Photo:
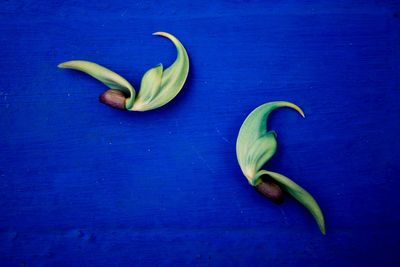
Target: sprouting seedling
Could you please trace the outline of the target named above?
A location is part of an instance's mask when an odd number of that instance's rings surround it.
[[[261,169],[270,158],[275,154],[277,147],[277,141],[275,132],[267,130],[267,121],[270,114],[273,110],[283,107],[289,107],[294,109],[304,117],[303,111],[296,105],[290,102],[279,101],[266,103],[258,107],[250,113],[241,126],[237,140],[236,147],[237,158],[241,169],[250,184],[254,187],[261,193],[271,199],[278,202],[282,200],[282,189],[290,194],[309,210],[315,219],[321,232],[325,235],[325,227],[323,214],[319,206],[313,197],[304,189],[290,179],[278,173]]]
[[[149,70],[143,75],[139,92],[137,96],[134,87],[125,79],[116,73],[102,66],[92,62],[80,60],[75,60],[62,63],[57,66],[62,68],[78,70],[86,73],[105,84],[110,89],[101,94],[100,101],[115,108],[126,109],[132,111],[145,111],[154,109],[164,105],[171,101],[181,90],[187,78],[189,69],[189,61],[187,53],[185,49],[179,40],[171,34],[164,32],[157,32],[152,35],[158,35],[163,36],[171,40],[176,47],[177,51],[177,58],[171,66],[165,69],[159,64]]]

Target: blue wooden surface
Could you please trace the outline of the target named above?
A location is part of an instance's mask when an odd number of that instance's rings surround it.
[[[160,1],[156,4],[149,1],[9,1],[0,4],[0,266],[400,266],[399,163],[400,135],[400,9],[397,1],[230,1]],[[305,110],[306,120],[290,110],[280,110],[273,114],[269,125],[278,132],[279,150],[267,168],[285,174],[309,190],[317,199],[326,215],[327,235],[321,236],[312,218],[297,202],[288,197],[283,205],[275,205],[256,193],[245,180],[236,161],[235,142],[240,125],[249,112],[262,103],[275,100],[293,101]],[[165,38],[151,36],[156,30],[174,33],[187,48],[191,61],[191,70],[187,85],[178,97],[165,107],[146,113],[121,112],[98,103],[98,95],[107,88],[81,73],[57,69],[58,62],[74,59],[86,59],[108,66],[129,79],[137,88],[144,72],[158,63],[170,64],[175,56],[175,49]]]

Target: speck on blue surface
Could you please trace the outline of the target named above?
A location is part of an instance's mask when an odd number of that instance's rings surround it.
[[[400,233],[399,191],[400,109],[400,9],[397,1],[183,1],[52,1],[2,1],[0,15],[0,266],[399,266]],[[276,100],[292,101],[302,107],[306,114],[305,120],[289,109],[274,112],[269,127],[278,133],[278,153],[268,164],[268,169],[285,174],[311,192],[318,201],[326,216],[327,236],[322,236],[309,213],[289,196],[279,207],[258,194],[248,185],[236,161],[235,142],[240,125],[249,112],[260,104]],[[186,47],[192,63],[186,86],[176,99],[164,107],[145,113],[121,112],[98,103],[98,95],[107,88],[82,73],[57,69],[57,64],[66,60],[83,59],[103,64],[124,76],[138,89],[143,72],[161,62],[166,66],[174,60],[175,50],[168,40],[150,35],[156,31],[167,31],[177,36]]]

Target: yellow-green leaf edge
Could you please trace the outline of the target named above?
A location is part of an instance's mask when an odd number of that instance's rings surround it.
[[[58,65],[59,68],[68,69],[72,69],[84,72],[105,84],[109,88],[118,90],[122,92],[128,96],[125,102],[125,106],[128,110],[128,107],[132,107],[135,100],[136,93],[134,88],[128,81],[118,74],[111,70],[105,67],[93,62],[82,60],[73,60],[62,63]]]
[[[309,210],[318,224],[320,231],[324,234],[326,233],[324,216],[319,206],[313,197],[304,189],[287,177],[278,173],[264,170],[260,170],[270,158],[275,154],[277,146],[276,136],[275,132],[267,130],[267,123],[270,113],[276,109],[284,107],[288,107],[294,109],[304,117],[304,112],[296,105],[292,103],[284,101],[275,101],[266,103],[256,108],[247,116],[240,129],[236,145],[237,158],[242,171],[251,185],[256,186],[261,180],[261,175],[267,175],[280,185],[284,190],[290,194]]]
[[[132,110],[141,111],[151,110],[163,106],[172,100],[180,92],[184,85],[189,72],[189,58],[186,50],[182,44],[177,38],[170,34],[165,32],[157,32],[152,34],[155,35],[162,36],[171,40],[175,46],[177,51],[177,56],[173,64],[169,67],[163,70],[162,64],[160,64],[146,72],[142,79],[140,91],[132,109]]]
[[[140,90],[137,96],[134,88],[128,81],[118,74],[111,70],[105,67],[93,62],[82,60],[74,60],[62,63],[57,66],[60,68],[64,68],[78,70],[84,72],[98,80],[110,88],[122,91],[127,97],[125,104],[125,109],[133,111],[145,111],[154,109],[163,106],[172,100],[182,89],[187,78],[189,70],[189,59],[186,50],[180,41],[174,36],[165,32],[157,32],[152,34],[165,37],[172,41],[176,48],[177,52],[177,58],[171,66],[164,70],[161,63],[149,70],[143,75]]]

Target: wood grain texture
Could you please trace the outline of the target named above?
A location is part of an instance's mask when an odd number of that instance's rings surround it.
[[[400,261],[399,205],[400,111],[400,9],[397,1],[214,1],[162,1],[156,4],[151,1],[26,1],[2,1],[0,20],[0,266],[398,266]],[[249,186],[236,161],[235,142],[241,124],[249,112],[262,103],[277,100],[291,101],[302,107],[306,114],[306,120],[289,110],[280,110],[271,116],[270,128],[278,132],[278,153],[268,164],[268,169],[287,175],[311,192],[319,203],[326,217],[327,236],[320,235],[311,215],[290,197],[280,206],[269,202]],[[175,49],[167,40],[150,35],[157,30],[171,32],[183,42],[190,56],[191,68],[187,84],[175,100],[160,109],[144,113],[122,112],[98,103],[98,95],[107,88],[81,73],[57,69],[57,63],[74,59],[90,60],[111,68],[129,80],[137,89],[144,71],[161,62],[166,66],[175,60]]]

